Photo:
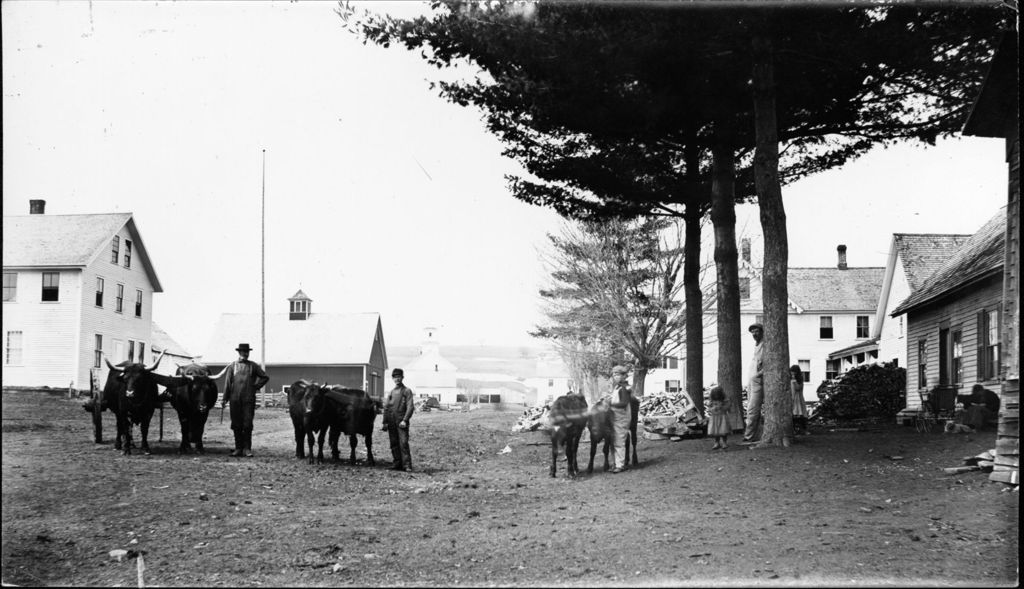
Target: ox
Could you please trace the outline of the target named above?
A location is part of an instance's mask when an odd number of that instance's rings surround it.
[[[227,366],[219,374],[211,376],[207,367],[203,364],[193,363],[177,367],[176,375],[190,379],[179,385],[168,387],[166,394],[178,416],[181,428],[181,441],[178,453],[191,453],[193,443],[197,454],[204,454],[203,436],[210,409],[216,405],[218,394],[216,381],[225,374]]]
[[[366,464],[373,467],[375,463],[372,451],[372,436],[376,415],[381,412],[380,402],[372,398],[364,390],[344,388],[340,386],[322,387],[326,398],[326,403],[334,406],[327,409],[331,418],[330,445],[334,459],[339,460],[338,439],[342,433],[349,435],[350,449],[350,464],[356,464],[356,448],[358,444],[357,435],[363,435],[367,455]]]
[[[308,431],[310,450],[310,462],[313,462],[312,443],[312,436],[324,426],[320,415],[315,414],[314,398],[321,388],[318,384],[304,380],[300,380],[293,383],[289,388],[288,397],[289,413],[293,426],[296,448],[295,454],[297,458],[306,458],[305,447]]]
[[[590,420],[590,415],[587,402],[582,395],[568,394],[559,397],[554,401],[549,411],[548,417],[550,428],[552,458],[550,470],[550,477],[556,477],[556,466],[560,448],[564,447],[567,463],[567,476],[574,479],[578,474],[577,453],[579,442],[584,429]]]
[[[603,442],[604,470],[610,470],[608,457],[614,437],[614,419],[610,404],[610,399],[607,397],[596,403],[591,412],[588,428],[591,444],[590,460],[588,466],[588,474],[593,472],[593,465],[599,443]],[[636,448],[639,401],[636,397],[631,395],[630,400],[631,413],[625,445],[625,465],[629,466],[631,462],[634,466],[639,464]]]
[[[140,426],[141,440],[141,448],[146,455],[151,454],[148,443],[148,429],[155,409],[161,401],[158,395],[157,384],[168,386],[177,386],[188,380],[180,378],[163,376],[153,372],[163,357],[163,352],[151,366],[146,366],[140,363],[125,363],[115,366],[105,359],[107,365],[110,371],[103,392],[103,404],[108,406],[116,416],[117,434],[115,449],[123,449],[124,455],[130,455],[133,446],[132,437],[132,427],[136,424]]]

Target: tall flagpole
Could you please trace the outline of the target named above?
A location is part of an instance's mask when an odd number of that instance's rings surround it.
[[[260,345],[261,355],[261,367],[266,371],[266,349],[265,326],[265,168],[266,150],[262,149],[263,159],[262,181],[261,200],[261,341]]]

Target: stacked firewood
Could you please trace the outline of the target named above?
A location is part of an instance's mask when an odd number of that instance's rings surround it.
[[[512,433],[516,433],[549,429],[548,420],[549,405],[545,405],[540,407],[532,407],[525,410],[512,428]]]
[[[639,421],[645,432],[643,436],[647,439],[669,439],[676,440],[703,435],[706,418],[701,415],[690,398],[686,393],[681,392],[646,396],[641,399],[639,407]]]

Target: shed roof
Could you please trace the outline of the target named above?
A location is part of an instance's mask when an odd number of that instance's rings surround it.
[[[290,320],[287,313],[266,315],[266,363],[281,365],[352,365],[369,363],[379,334],[381,338],[379,345],[383,348],[379,313],[365,313],[337,314],[314,313],[304,320]],[[203,359],[208,364],[224,364],[238,359],[235,350],[239,343],[246,342],[253,346],[252,359],[261,358],[260,341],[260,314],[223,314],[215,325],[212,335],[205,349]]]
[[[925,285],[919,290],[913,293],[893,310],[890,316],[896,316],[931,303],[951,292],[1001,271],[1004,261],[1006,221],[1006,206],[1000,208],[998,213],[973,235],[928,278]]]
[[[3,267],[8,268],[51,268],[86,267],[101,253],[109,251],[111,239],[126,225],[134,243],[134,257],[143,265],[155,293],[163,291],[133,218],[130,213],[58,215],[40,214],[3,216]]]
[[[178,343],[160,327],[157,323],[153,322],[151,332],[151,340],[150,347],[153,352],[165,351],[169,354],[182,357],[192,358],[194,356]]]
[[[968,234],[919,234],[897,233],[893,235],[894,246],[902,261],[905,274],[912,292],[920,289],[931,275],[958,249],[972,236]]]

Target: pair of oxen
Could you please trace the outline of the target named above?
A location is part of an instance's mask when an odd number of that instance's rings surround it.
[[[137,424],[141,435],[140,450],[149,455],[148,433],[153,414],[163,401],[170,401],[178,416],[181,427],[180,453],[191,453],[193,444],[197,453],[204,454],[203,437],[209,412],[217,403],[218,393],[216,381],[224,375],[226,368],[216,375],[211,375],[207,367],[197,363],[179,365],[174,376],[164,375],[154,372],[165,354],[161,354],[151,366],[140,363],[122,362],[115,366],[105,359],[109,372],[100,397],[91,399],[82,406],[97,417],[100,411],[109,409],[115,415],[117,430],[114,448],[130,456],[134,447],[132,428]],[[97,424],[96,441],[101,442],[100,430]],[[163,394],[159,393],[158,384],[167,388]]]
[[[338,442],[341,434],[348,434],[350,445],[350,464],[356,464],[357,435],[363,435],[367,455],[366,464],[370,466],[375,465],[372,449],[372,436],[376,415],[381,412],[380,402],[372,398],[363,390],[346,388],[338,385],[325,385],[300,379],[290,386],[288,394],[289,412],[293,426],[296,446],[294,455],[298,458],[306,458],[305,447],[308,443],[308,460],[310,464],[324,461],[323,448],[326,436],[335,462],[339,460]],[[317,452],[314,456],[314,443],[318,446]]]

